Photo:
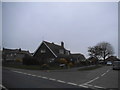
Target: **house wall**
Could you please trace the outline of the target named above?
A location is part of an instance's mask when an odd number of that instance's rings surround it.
[[[18,61],[22,62],[22,60],[25,55],[26,54],[21,52],[23,51],[13,50],[9,49],[9,50],[4,49],[2,53],[2,55],[3,61],[14,62],[14,61]]]
[[[5,54],[5,58],[7,62],[7,60],[14,61],[15,60],[15,56],[13,52],[12,53],[10,52],[6,53]]]
[[[25,54],[21,53],[17,53],[15,58],[16,60],[20,60],[22,63],[23,57],[24,59]]]
[[[48,49],[44,43],[42,43],[40,47],[38,49],[34,55],[34,57],[35,57],[39,60],[40,60],[44,63],[46,63],[50,61],[51,59],[55,58],[55,57],[52,52]]]

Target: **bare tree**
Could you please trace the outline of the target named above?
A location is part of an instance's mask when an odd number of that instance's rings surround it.
[[[92,57],[103,58],[104,61],[108,56],[112,56],[114,53],[114,51],[112,45],[107,42],[100,42],[102,43],[98,43],[96,46],[90,47],[88,47],[88,51],[90,56]]]
[[[111,56],[115,53],[114,52],[112,45],[107,42],[100,42],[102,43],[98,43],[97,46],[99,47],[100,51],[100,55],[103,59],[104,60],[107,58],[105,57]]]

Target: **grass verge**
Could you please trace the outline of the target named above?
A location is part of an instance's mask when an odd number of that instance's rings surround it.
[[[60,70],[65,68],[57,67],[50,67],[46,69],[41,67],[40,65],[16,65],[13,64],[9,65],[3,65],[3,67],[8,67],[22,69],[35,70]]]
[[[40,66],[36,65],[3,65],[3,67],[8,67],[21,69],[25,69],[36,70],[40,70]]]
[[[99,65],[97,65],[95,66],[87,67],[78,69],[78,71],[85,71],[97,69],[103,67]]]

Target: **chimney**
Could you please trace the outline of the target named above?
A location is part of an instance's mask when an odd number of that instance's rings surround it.
[[[21,52],[21,48],[19,48],[19,52]]]
[[[64,42],[61,42],[61,45],[64,49]]]

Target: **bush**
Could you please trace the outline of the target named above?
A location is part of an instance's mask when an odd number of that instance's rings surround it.
[[[18,62],[22,62],[22,59],[17,59],[14,61]]]
[[[59,60],[58,58],[58,63],[65,64],[69,63],[68,62],[65,58],[60,58]]]
[[[23,64],[26,65],[38,65],[39,64],[38,60],[31,56],[25,55],[25,57],[23,59]]]
[[[41,67],[41,69],[45,70],[49,69],[49,65],[45,64],[44,63]]]
[[[68,63],[69,68],[70,67],[73,67],[74,66],[72,62]]]

